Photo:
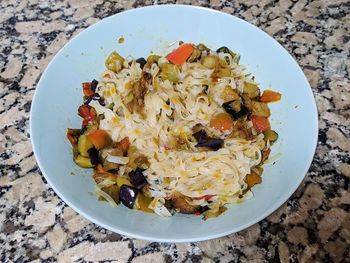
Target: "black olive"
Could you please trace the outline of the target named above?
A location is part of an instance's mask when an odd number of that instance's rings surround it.
[[[93,165],[97,165],[99,162],[99,155],[97,149],[94,147],[92,148],[87,151],[89,155],[90,160]]]
[[[141,69],[143,69],[144,65],[148,62],[142,57],[139,58],[135,61],[140,64]]]
[[[133,209],[134,204],[138,194],[138,190],[135,188],[124,184],[124,185],[121,186],[119,190],[119,200],[127,207],[131,209]]]
[[[199,130],[199,131],[193,134],[193,136],[198,142],[202,139],[200,138],[206,138],[207,136],[206,132],[203,130]]]
[[[203,130],[201,130],[193,134],[193,135],[196,139],[198,142],[198,144],[194,146],[196,147],[208,147],[213,150],[216,151],[221,148],[222,148],[224,142],[222,139],[212,138],[208,136],[207,137],[207,133]]]
[[[144,169],[138,168],[136,170],[129,173],[129,176],[132,184],[138,189],[142,189],[147,183],[145,176],[143,174]]]
[[[243,104],[240,105],[240,111],[237,112],[231,105],[232,101],[225,103],[221,106],[225,109],[225,111],[231,115],[236,119],[243,117],[249,114],[249,111],[245,105]]]
[[[91,83],[91,87],[90,85],[91,90],[95,92],[95,91],[97,87],[98,81],[94,79],[93,79]]]

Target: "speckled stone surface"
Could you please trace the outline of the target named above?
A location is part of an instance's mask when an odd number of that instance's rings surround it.
[[[71,38],[85,28],[103,18],[127,9],[154,4],[175,3],[175,1],[161,1],[135,0],[131,1],[73,0],[48,1],[28,0],[0,0],[0,203],[0,262],[70,262],[74,261],[145,262],[350,262],[350,195],[349,191],[350,173],[350,82],[349,78],[350,66],[349,54],[350,46],[350,3],[346,0],[283,0],[199,1],[199,5],[214,8],[240,17],[266,31],[280,42],[298,61],[310,82],[316,99],[319,112],[319,141],[315,158],[305,180],[293,196],[277,211],[266,219],[242,232],[211,241],[180,244],[168,244],[129,239],[96,226],[78,215],[58,198],[42,177],[33,155],[29,138],[29,114],[32,97],[39,77],[56,52]],[[183,4],[193,4],[197,1],[176,1]]]

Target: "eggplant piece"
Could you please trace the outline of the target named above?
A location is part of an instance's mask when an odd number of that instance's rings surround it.
[[[214,138],[210,138],[204,130],[201,130],[193,134],[193,137],[196,138],[197,142],[198,142],[196,146],[195,144],[195,147],[207,147],[211,149],[212,150],[216,151],[221,148],[222,148],[224,141],[221,139]]]
[[[228,113],[236,119],[243,117],[249,114],[249,111],[245,105],[239,102],[240,107],[237,107],[235,104],[238,102],[236,101],[229,101],[231,102],[224,103],[222,106],[225,110]]]
[[[192,205],[188,203],[188,197],[185,196],[179,193],[173,193],[171,197],[171,200],[175,209],[178,209],[181,213],[188,214],[192,214],[196,212],[199,208],[201,206],[197,205]]]
[[[222,206],[217,210],[213,211],[214,210],[209,210],[204,213],[203,216],[204,214],[203,220],[206,220],[211,218],[215,218],[219,216],[220,214],[224,213],[227,209],[226,207]]]
[[[128,174],[132,184],[138,189],[140,190],[141,189],[146,185],[147,185],[147,182],[145,176],[143,174],[144,169],[137,168],[137,169],[133,171]]]
[[[94,90],[94,93],[97,87],[98,83],[98,81],[94,79],[93,79],[91,83],[91,87],[90,87],[93,92]]]
[[[99,162],[99,154],[96,148],[94,147],[92,148],[91,148],[88,150],[87,150],[90,160],[93,165],[97,165]]]
[[[127,207],[131,209],[133,209],[135,201],[137,197],[139,191],[135,188],[124,184],[124,185],[121,186],[119,190],[119,200]]]
[[[142,70],[143,68],[147,62],[145,59],[146,58],[141,57],[137,59],[136,62],[137,63],[139,63],[141,68]]]

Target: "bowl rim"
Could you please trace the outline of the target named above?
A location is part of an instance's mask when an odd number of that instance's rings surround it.
[[[40,79],[36,86],[32,101],[29,120],[29,133],[34,155],[41,173],[44,177],[49,185],[54,191],[68,206],[91,222],[95,224],[111,231],[125,236],[131,238],[135,238],[149,241],[178,243],[204,241],[226,236],[243,230],[259,222],[267,217],[283,205],[290,198],[300,185],[304,179],[313,161],[317,147],[319,126],[318,121],[318,111],[316,105],[315,97],[308,81],[304,73],[297,62],[287,50],[274,38],[258,27],[236,16],[217,10],[209,8],[197,6],[178,4],[165,4],[163,5],[154,5],[131,9],[120,12],[102,19],[94,24],[86,28],[70,39],[54,56],[48,64],[40,77]],[[55,186],[50,179],[49,173],[46,171],[42,162],[38,157],[39,149],[33,138],[33,113],[35,108],[38,107],[38,94],[40,90],[44,88],[41,83],[45,75],[55,59],[60,56],[70,43],[84,34],[88,33],[92,30],[99,24],[112,19],[122,13],[127,14],[137,12],[142,12],[151,9],[168,9],[171,8],[202,10],[204,12],[214,13],[218,15],[225,16],[238,20],[247,26],[259,31],[276,44],[276,48],[278,48],[298,66],[297,69],[302,76],[308,88],[307,90],[313,99],[310,105],[310,111],[314,112],[315,122],[312,141],[310,143],[312,152],[304,164],[303,174],[283,197],[276,201],[273,206],[254,219],[240,226],[220,233],[191,238],[179,238],[175,239],[167,238],[158,238],[154,236],[141,235],[135,232],[125,231],[123,229],[103,223],[86,213],[79,207],[75,205],[64,196]]]

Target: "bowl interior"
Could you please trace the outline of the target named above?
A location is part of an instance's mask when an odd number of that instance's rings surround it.
[[[302,180],[312,160],[315,149],[317,136],[317,113],[313,96],[307,80],[294,60],[277,42],[260,30],[246,22],[235,17],[208,9],[185,6],[153,6],[129,11],[107,18],[84,31],[72,40],[60,51],[49,65],[40,80],[33,101],[31,115],[31,134],[34,152],[41,170],[49,183],[55,191],[65,202],[82,215],[94,222],[110,230],[136,238],[160,241],[178,242],[210,239],[241,230],[259,221],[271,213],[290,197]],[[241,64],[245,64],[255,76],[263,89],[270,88],[283,93],[281,103],[270,104],[272,111],[272,126],[280,135],[278,142],[273,148],[272,155],[279,158],[265,167],[263,183],[253,188],[254,197],[244,203],[230,206],[227,212],[215,219],[204,221],[199,217],[183,215],[176,215],[171,218],[161,218],[150,214],[128,209],[121,205],[114,209],[104,202],[99,202],[94,194],[94,186],[91,176],[91,171],[78,168],[72,161],[71,147],[65,137],[66,127],[80,127],[81,121],[77,114],[77,108],[82,102],[81,83],[98,77],[104,71],[104,60],[112,50],[116,50],[124,56],[147,57],[150,52],[164,54],[173,48],[168,45],[179,40],[196,43],[204,43],[212,49],[222,46],[226,46],[241,54]],[[125,43],[118,44],[119,37],[125,37]]]

